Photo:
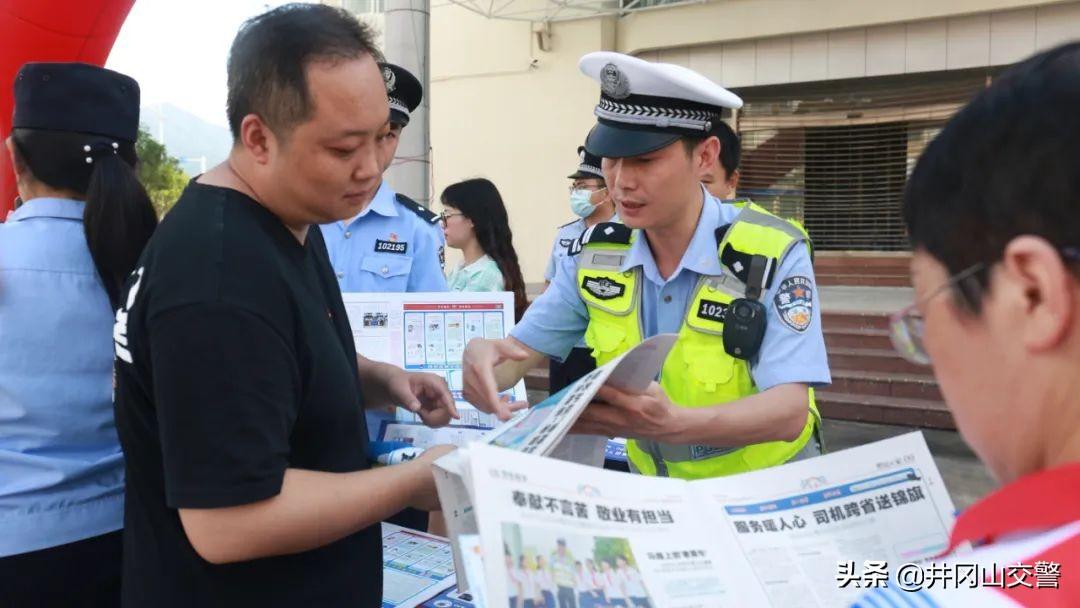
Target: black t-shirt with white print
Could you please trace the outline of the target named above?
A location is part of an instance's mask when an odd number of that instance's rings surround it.
[[[366,431],[353,342],[344,308],[319,229],[311,229],[302,245],[273,214],[241,192],[192,182],[154,235],[131,278],[115,330],[117,358],[116,419],[127,464],[123,593],[125,607],[287,606],[380,606],[381,593],[381,540],[377,525],[310,552],[215,566],[201,559],[185,536],[178,508],[217,508],[255,503],[279,494],[287,467],[339,473],[366,469]]]

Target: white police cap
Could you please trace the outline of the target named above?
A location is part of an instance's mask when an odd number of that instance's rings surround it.
[[[725,108],[736,109],[742,107],[742,101],[738,96],[690,69],[672,64],[650,62],[624,54],[609,52],[594,52],[583,56],[578,64],[581,71],[601,84],[601,98],[594,112],[599,121],[586,139],[586,147],[590,153],[600,157],[619,158],[644,154],[664,147],[685,136],[707,136]]]

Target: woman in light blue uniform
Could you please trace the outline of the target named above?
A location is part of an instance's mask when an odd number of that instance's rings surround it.
[[[139,109],[139,86],[130,77],[86,64],[26,64],[16,78],[13,132],[6,142],[15,171],[21,203],[0,229],[0,414],[0,606],[118,606],[120,601],[121,537],[123,522],[124,462],[113,419],[113,318],[122,282],[131,271],[157,223],[152,204],[134,172]]]

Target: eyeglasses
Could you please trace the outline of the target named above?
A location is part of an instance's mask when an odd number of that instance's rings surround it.
[[[921,365],[929,365],[931,360],[925,348],[924,341],[925,322],[920,311],[921,307],[937,296],[969,279],[986,268],[986,263],[979,262],[952,276],[948,280],[926,296],[890,316],[889,325],[891,341],[897,352],[907,361]],[[1064,258],[1073,261],[1080,261],[1080,248],[1067,247],[1060,250]]]
[[[985,264],[980,262],[952,276],[948,280],[926,296],[890,316],[889,324],[891,341],[897,352],[907,361],[921,365],[929,365],[931,361],[925,349],[923,339],[925,326],[925,322],[920,311],[920,306],[924,305],[937,296],[974,275],[985,268]]]
[[[443,224],[446,224],[448,218],[459,216],[463,216],[464,214],[460,212],[454,213],[449,213],[443,212],[445,213],[440,214],[438,218],[439,222]]]
[[[569,185],[568,191],[571,193],[577,190],[585,190],[591,192],[598,192],[602,190],[607,190],[606,186],[600,186],[580,184],[574,184]]]

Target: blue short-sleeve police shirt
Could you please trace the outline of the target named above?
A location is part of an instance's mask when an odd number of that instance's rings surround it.
[[[426,220],[397,201],[395,191],[384,181],[369,206],[358,216],[350,220],[320,226],[335,274],[342,292],[437,292],[448,291],[442,266],[444,235],[439,225]]]

